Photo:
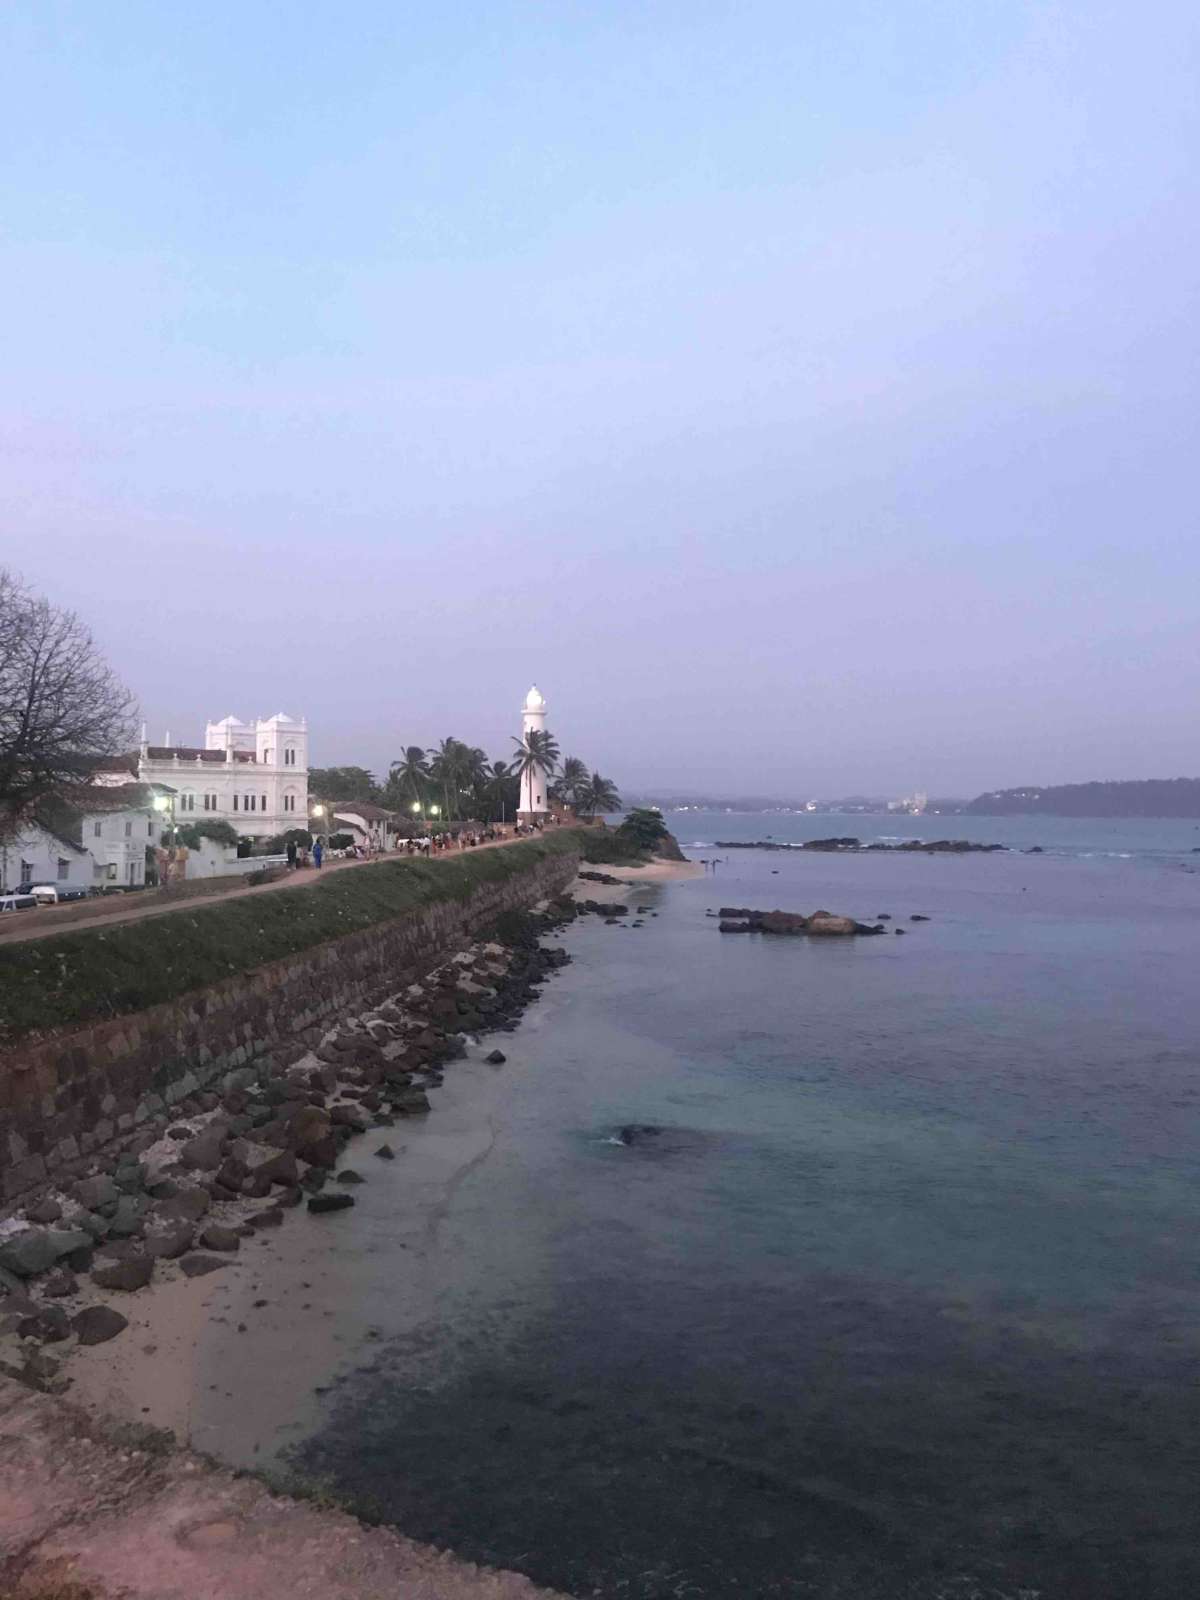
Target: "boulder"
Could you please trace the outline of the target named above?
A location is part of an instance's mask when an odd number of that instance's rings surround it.
[[[56,1306],[40,1307],[35,1314],[22,1319],[17,1328],[18,1337],[36,1339],[43,1343],[55,1343],[66,1339],[71,1331],[70,1320],[64,1308]]]
[[[156,1210],[159,1216],[175,1218],[195,1222],[207,1213],[211,1204],[211,1197],[205,1189],[198,1187],[181,1188],[178,1193],[166,1200],[158,1203]]]
[[[41,1292],[45,1297],[58,1298],[74,1295],[78,1290],[78,1281],[72,1272],[60,1266],[49,1273],[41,1286]]]
[[[80,1310],[71,1321],[80,1346],[89,1346],[107,1342],[128,1327],[128,1320],[113,1308],[103,1305],[91,1305]]]
[[[799,914],[785,912],[776,910],[762,914],[758,921],[758,926],[762,932],[776,935],[795,936],[813,932],[829,931],[823,928],[815,928],[811,925],[816,918],[811,919]],[[850,919],[839,919],[850,924],[848,931],[853,931],[854,925]],[[816,913],[816,917],[828,917],[828,913]]]
[[[298,1183],[299,1177],[296,1155],[289,1151],[283,1151],[254,1168],[252,1175],[257,1178],[265,1178],[269,1184],[291,1187]]]
[[[148,1234],[145,1240],[146,1254],[154,1258],[176,1259],[191,1247],[194,1234],[193,1223],[182,1219],[167,1226],[159,1232]]]
[[[80,1181],[74,1186],[73,1195],[86,1210],[93,1211],[102,1206],[116,1205],[120,1192],[112,1178],[104,1173]]]
[[[350,1194],[335,1192],[328,1194],[318,1194],[310,1197],[307,1203],[310,1213],[318,1214],[337,1211],[351,1207],[356,1203]]]
[[[344,1185],[357,1185],[362,1184],[365,1180],[362,1175],[353,1169],[347,1168],[337,1174],[337,1182]]]
[[[810,936],[827,937],[835,937],[852,936],[860,931],[860,925],[852,918],[818,910],[807,921],[806,931]]]
[[[222,1225],[213,1223],[208,1225],[200,1234],[198,1242],[205,1250],[224,1252],[236,1252],[240,1247],[240,1237],[236,1230]]]
[[[216,1181],[226,1188],[234,1192],[239,1192],[249,1172],[247,1164],[232,1153],[223,1160],[216,1174]]]
[[[738,921],[723,919],[718,923],[718,932],[723,933],[748,933],[753,930],[754,925],[748,921]]]
[[[495,1065],[504,1064],[507,1059],[506,1055],[498,1049],[494,1049],[485,1057],[485,1061],[489,1064]]]
[[[374,1154],[381,1159],[390,1160],[395,1160],[395,1152],[389,1144],[385,1143],[378,1147]]]
[[[223,1149],[227,1136],[227,1129],[224,1124],[210,1124],[181,1146],[180,1159],[185,1167],[214,1172],[221,1166]]]
[[[110,1236],[117,1238],[129,1238],[140,1234],[144,1217],[149,1203],[140,1195],[122,1194],[110,1220]]]
[[[91,1235],[79,1229],[31,1228],[8,1238],[0,1247],[0,1265],[20,1278],[26,1278],[48,1270],[62,1259],[92,1245]]]
[[[206,1275],[221,1268],[227,1264],[224,1260],[215,1256],[194,1253],[180,1258],[180,1267],[185,1276],[191,1278]]]
[[[126,1292],[133,1292],[148,1285],[153,1275],[154,1259],[148,1256],[139,1256],[94,1268],[92,1275],[93,1281],[101,1288]]]
[[[329,1170],[336,1165],[339,1147],[331,1133],[327,1133],[323,1138],[297,1151],[298,1156],[311,1166]]]
[[[62,1217],[62,1208],[58,1201],[46,1197],[26,1208],[26,1215],[29,1221],[37,1224],[48,1225],[60,1221]]]

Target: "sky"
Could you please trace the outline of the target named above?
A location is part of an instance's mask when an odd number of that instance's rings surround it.
[[[1200,13],[1184,1],[1035,0],[638,0],[395,5],[8,2],[0,16],[0,561],[87,620],[159,736],[200,743],[207,718],[306,715],[314,765],[357,762],[382,773],[404,745],[455,736],[507,755],[527,686],[540,684],[561,746],[627,787],[804,797],[852,792],[966,794],[1016,783],[1198,774]]]

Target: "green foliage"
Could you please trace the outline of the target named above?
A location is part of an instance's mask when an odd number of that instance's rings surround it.
[[[326,768],[312,768],[309,773],[309,793],[320,798],[339,801],[357,800],[382,804],[382,792],[372,773],[363,767],[351,765]]]
[[[601,828],[589,828],[580,831],[583,859],[590,865],[642,865],[648,860],[648,852],[640,849],[632,839],[620,836],[619,832]]]
[[[202,821],[185,824],[175,828],[171,837],[174,841],[194,850],[200,848],[203,841],[207,839],[223,847],[237,847],[239,837],[235,829],[226,821],[220,820]]]
[[[564,829],[503,848],[437,859],[401,858],[334,874],[310,886],[283,889],[174,912],[170,916],[110,925],[0,947],[1,1041],[7,1043],[30,1034],[135,1012],[343,935],[363,931],[439,901],[464,898],[481,884],[506,882],[545,858],[577,852],[584,831]]]
[[[329,839],[329,844],[332,849],[344,849],[349,847],[353,842],[353,836],[349,833],[342,832],[331,835]],[[311,835],[308,843],[311,847]]]
[[[628,841],[641,851],[653,852],[670,837],[660,811],[645,807],[631,810],[617,829],[617,836]]]

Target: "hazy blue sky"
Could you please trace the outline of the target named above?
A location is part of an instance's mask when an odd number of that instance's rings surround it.
[[[801,794],[1198,773],[1197,284],[1200,267],[1200,25],[1195,4],[957,0],[399,5],[8,3],[0,14],[0,557],[89,618],[159,734],[198,738],[207,715],[307,714],[315,760],[385,764],[402,744],[455,734],[502,752],[531,678],[545,690],[560,742],[623,782]]]

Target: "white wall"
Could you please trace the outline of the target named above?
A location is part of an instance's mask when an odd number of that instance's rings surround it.
[[[37,885],[48,884],[65,887],[90,889],[94,881],[94,865],[92,856],[88,852],[75,849],[38,826],[30,824],[15,838],[0,848],[0,889],[12,890],[25,880]]]

